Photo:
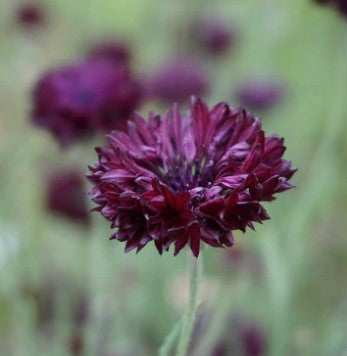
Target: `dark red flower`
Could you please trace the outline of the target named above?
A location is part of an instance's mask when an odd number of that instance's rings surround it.
[[[242,109],[235,109],[224,103],[217,104],[210,110],[201,99],[192,99],[190,111],[182,117],[176,105],[163,116],[151,114],[148,121],[137,114],[133,123],[129,122],[128,133],[114,130],[108,137],[108,147],[96,149],[100,160],[95,166],[90,168],[89,180],[94,184],[91,193],[94,202],[98,205],[95,210],[100,211],[104,217],[112,222],[111,228],[118,228],[110,238],[125,242],[125,250],[129,251],[135,248],[139,251],[152,239],[160,253],[174,244],[175,256],[185,245],[189,244],[195,256],[199,255],[201,243],[216,247],[231,246],[233,242],[232,230],[245,231],[247,226],[253,229],[253,222],[261,222],[269,217],[260,202],[274,200],[274,194],[293,188],[288,182],[295,171],[291,169],[291,162],[281,159],[285,149],[282,139],[275,135],[266,136],[262,130],[260,120]]]
[[[204,94],[208,91],[208,83],[206,75],[201,66],[193,60],[186,58],[175,58],[167,61],[157,72],[153,74],[149,81],[149,95],[162,102],[167,103],[177,102],[181,103],[185,101],[192,95],[200,96]]]
[[[335,6],[336,6],[340,13],[342,15],[346,17],[347,17],[347,0],[335,0],[336,4]]]
[[[17,8],[16,15],[16,19],[19,24],[27,28],[32,27],[36,27],[43,24],[44,22],[44,14],[43,10],[38,4],[33,2],[34,3],[26,3]]]
[[[193,25],[193,29],[192,33],[193,37],[193,41],[203,50],[213,55],[219,55],[223,54],[229,50],[233,46],[235,39],[235,32],[233,28],[225,22],[223,22],[220,18],[208,16],[197,21],[195,25]]]
[[[89,222],[89,216],[85,192],[83,176],[76,170],[71,170],[67,171],[60,171],[52,174],[48,181],[47,194],[47,205],[49,210],[54,214],[66,217],[75,222],[87,225]]]
[[[236,95],[238,100],[241,105],[249,108],[252,110],[268,110],[272,108],[276,105],[282,100],[284,93],[284,87],[280,83],[269,80],[254,79],[256,80],[251,80],[244,83],[236,90]]]
[[[109,60],[117,64],[127,66],[129,65],[131,58],[131,53],[129,48],[125,44],[118,41],[110,40],[104,40],[106,41],[101,41],[93,45],[90,49],[89,54],[89,58],[94,59],[102,59]]]
[[[90,60],[59,68],[44,75],[37,84],[34,91],[34,106],[32,112],[32,121],[37,125],[49,130],[62,146],[66,146],[92,135],[97,131],[103,131],[118,128],[123,128],[140,101],[141,91],[139,84],[133,80],[128,70],[109,61],[101,60]]]
[[[242,328],[243,343],[244,347],[246,356],[260,356],[265,354],[266,347],[265,338],[260,329],[259,329],[254,326],[246,326]]]
[[[268,351],[267,342],[267,336],[263,325],[251,318],[242,314],[240,315],[234,315],[229,315],[222,331],[212,349],[209,355],[214,356],[242,355],[245,356],[262,356],[266,355]],[[208,333],[211,325],[212,317],[211,311],[203,310],[197,317],[195,324],[190,347],[191,354],[196,354],[200,347],[199,343]]]
[[[347,0],[315,0],[316,3],[320,4],[329,5],[336,8],[340,13],[342,16],[347,17]]]

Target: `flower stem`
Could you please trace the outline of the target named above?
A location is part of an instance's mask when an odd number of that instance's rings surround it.
[[[202,278],[202,253],[197,259],[192,255],[190,251],[188,251],[188,265],[189,275],[190,289],[188,306],[182,321],[182,326],[178,343],[176,354],[178,356],[186,356],[189,346],[193,329],[195,319],[198,306],[199,298],[199,294],[200,286]]]
[[[164,341],[158,352],[159,356],[168,356],[173,348],[175,342],[180,333],[180,332],[182,325],[182,320],[179,320],[175,326],[167,336]]]

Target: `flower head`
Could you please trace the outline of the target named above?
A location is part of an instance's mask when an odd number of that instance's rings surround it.
[[[33,123],[50,131],[63,147],[92,135],[97,131],[103,131],[118,128],[123,128],[139,103],[141,96],[141,90],[138,83],[133,80],[128,70],[109,61],[101,60],[88,60],[79,63],[62,67],[45,74],[36,85],[33,96],[34,102],[32,113],[32,119]]]
[[[245,356],[260,356],[266,354],[266,350],[267,348],[266,343],[266,339],[261,329],[260,329],[255,325],[243,325],[241,330],[242,336],[243,345],[245,352]]]
[[[241,355],[246,356],[262,356],[268,354],[268,338],[264,325],[251,317],[244,314],[229,314],[226,319],[224,327],[212,349],[210,355],[215,356]],[[204,309],[200,313],[195,322],[191,345],[191,354],[197,353],[200,348],[199,342],[206,336],[209,331],[213,317],[213,311]]]
[[[67,171],[57,172],[52,175],[48,181],[47,194],[47,207],[54,214],[66,217],[75,222],[81,223],[85,225],[89,223],[89,217],[84,185],[83,178],[79,172],[75,170],[71,170]]]
[[[33,2],[23,4],[17,9],[16,14],[16,19],[19,24],[24,27],[29,28],[36,27],[43,24],[44,22],[44,13],[42,8],[37,4]]]
[[[112,222],[111,228],[118,228],[110,238],[125,242],[125,250],[129,251],[135,248],[139,251],[150,241],[154,242],[160,254],[174,244],[175,255],[185,246],[189,244],[194,255],[198,257],[201,243],[217,247],[231,246],[233,242],[232,230],[246,231],[246,227],[253,228],[253,222],[260,222],[270,218],[260,202],[274,200],[274,194],[293,188],[288,182],[294,172],[290,162],[282,159],[285,149],[282,139],[275,135],[266,136],[262,130],[260,120],[241,109],[234,109],[226,103],[219,103],[210,110],[201,99],[192,99],[190,111],[182,117],[176,105],[163,116],[151,114],[148,121],[138,115],[129,124],[128,132],[114,131],[108,136],[108,147],[96,149],[100,160],[95,166],[90,168],[89,180],[95,185],[91,191],[92,197],[102,215]]]
[[[90,49],[89,54],[89,58],[94,59],[103,59],[112,61],[116,64],[121,65],[128,66],[131,58],[131,53],[129,48],[124,44],[120,42],[112,40],[104,40],[106,41],[101,41],[93,45]]]
[[[329,5],[336,8],[340,13],[342,16],[347,17],[347,0],[315,0],[316,3],[320,4]]]
[[[216,17],[205,17],[197,21],[193,27],[192,33],[194,41],[196,41],[198,46],[204,51],[213,55],[219,55],[223,54],[229,50],[233,46],[235,39],[235,32],[233,28],[228,24],[224,22],[220,19]]]
[[[206,93],[208,89],[208,82],[205,74],[201,66],[193,60],[186,58],[175,58],[166,62],[149,80],[149,89],[150,95],[162,102],[167,103],[177,102],[181,103],[185,101],[192,95],[200,96]]]
[[[246,106],[253,110],[268,110],[272,108],[279,103],[282,99],[284,94],[284,90],[283,85],[277,82],[266,80],[257,79],[255,80],[247,81],[237,89],[236,94],[238,100],[242,106]]]

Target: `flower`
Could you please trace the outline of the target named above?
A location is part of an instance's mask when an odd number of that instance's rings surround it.
[[[131,59],[131,53],[129,48],[123,43],[113,40],[104,40],[106,41],[101,41],[95,44],[90,48],[89,53],[89,58],[94,59],[102,59],[109,60],[117,64],[121,65],[128,66]]]
[[[268,354],[267,339],[267,335],[266,330],[263,325],[256,320],[244,314],[228,314],[226,320],[218,339],[213,346],[210,355],[215,356],[240,355],[247,356],[260,356]],[[191,354],[196,354],[201,348],[201,342],[207,334],[209,332],[213,318],[213,310],[205,309],[199,313],[195,322],[190,348]]]
[[[243,325],[240,325],[240,330],[241,338],[245,356],[260,356],[266,354],[267,346],[266,337],[262,330],[255,324],[247,323],[243,323]]]
[[[205,74],[201,66],[193,60],[188,58],[174,58],[169,60],[155,73],[152,76],[149,80],[149,95],[162,102],[167,103],[177,102],[180,103],[186,101],[189,96],[194,95],[200,96],[206,93],[208,89],[208,82]]]
[[[282,139],[275,135],[266,136],[262,130],[260,120],[242,109],[236,109],[225,103],[219,103],[210,110],[201,99],[193,99],[189,112],[182,117],[176,104],[162,117],[152,113],[147,121],[137,114],[134,121],[129,123],[128,133],[113,130],[108,136],[108,147],[96,149],[99,159],[95,166],[90,167],[89,181],[94,185],[90,192],[99,212],[112,223],[111,228],[118,228],[110,238],[125,242],[125,252],[136,248],[138,252],[150,241],[154,241],[159,253],[169,249],[170,245],[174,244],[174,254],[177,255],[183,247],[189,244],[194,256],[198,257],[201,243],[216,247],[232,246],[233,242],[232,230],[246,231],[246,227],[254,228],[253,223],[270,219],[260,202],[273,200],[275,195],[293,187],[288,181],[296,170],[291,170],[291,162],[281,158],[285,150]]]
[[[347,17],[347,0],[315,0],[316,3],[320,4],[329,5],[334,7],[339,11],[342,16]]]
[[[211,16],[199,19],[193,26],[192,32],[193,40],[201,49],[212,55],[220,55],[225,53],[233,46],[235,39],[235,32],[233,28],[228,24],[224,22],[219,18]]]
[[[261,356],[267,354],[267,337],[264,328],[257,323],[253,320],[243,315],[238,315],[236,316],[232,315],[230,321],[229,330],[233,330],[234,335],[231,343],[227,341],[230,340],[230,336],[225,335],[224,348],[224,353],[219,353],[220,356],[224,355],[233,354],[238,350],[242,350],[242,355],[247,356]],[[224,345],[221,342],[220,345]]]
[[[44,22],[44,13],[42,8],[37,4],[33,2],[34,3],[28,3],[22,4],[18,9],[17,7],[16,15],[16,19],[18,23],[24,27],[28,28],[31,27],[31,28],[36,27],[43,24]]]
[[[253,110],[268,110],[272,108],[279,103],[282,99],[284,94],[284,90],[283,85],[277,82],[269,80],[259,79],[255,79],[253,80],[247,81],[237,88],[236,92],[236,96],[241,105],[248,107]]]
[[[89,221],[89,216],[85,192],[83,177],[78,170],[67,170],[65,171],[59,171],[52,174],[48,181],[47,192],[47,207],[53,214],[66,217],[75,222],[88,225]]]
[[[38,81],[33,94],[33,102],[32,119],[33,123],[50,131],[60,144],[65,147],[79,140],[85,139],[98,131],[109,130],[126,126],[126,122],[131,116],[135,108],[139,105],[141,97],[141,89],[139,85],[131,76],[130,72],[122,66],[103,60],[87,60],[79,63],[61,67],[46,74]]]

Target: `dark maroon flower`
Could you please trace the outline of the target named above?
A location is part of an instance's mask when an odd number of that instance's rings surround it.
[[[66,217],[73,221],[87,225],[89,222],[89,216],[85,193],[85,190],[83,177],[77,170],[68,170],[70,171],[57,172],[50,177],[48,181],[47,198],[47,205],[49,210],[54,214]]]
[[[44,75],[37,84],[34,91],[34,105],[32,113],[32,119],[35,124],[49,130],[63,147],[90,136],[99,130],[105,131],[117,128],[122,129],[141,100],[141,90],[139,84],[133,80],[128,70],[109,61],[101,60],[90,60],[59,68]]]
[[[343,16],[347,17],[347,0],[315,0],[316,3],[325,5],[329,5],[336,8],[340,13]]]
[[[221,339],[216,345],[215,350],[217,351],[216,356],[238,355],[249,356],[265,356],[267,353],[267,338],[264,329],[259,324],[247,317],[240,315],[236,316],[232,315],[230,318],[227,329],[232,335],[225,333]]]
[[[230,319],[230,327],[233,332],[234,336],[232,342],[234,347],[243,351],[241,355],[248,356],[263,356],[267,354],[267,338],[263,327],[261,327],[258,323],[243,315],[239,315],[235,316],[233,315]]]
[[[189,96],[194,95],[200,96],[206,93],[208,89],[208,82],[205,74],[201,66],[193,60],[186,58],[175,58],[168,61],[149,79],[149,95],[165,103],[169,103],[176,102],[180,103],[186,101]]]
[[[268,110],[272,108],[276,105],[282,100],[284,93],[284,86],[275,81],[255,79],[255,80],[248,81],[243,84],[237,89],[236,94],[238,100],[242,106],[248,107],[252,110]]]
[[[110,40],[104,40],[106,41],[101,41],[97,43],[92,46],[89,52],[89,57],[92,59],[103,59],[112,61],[117,64],[127,66],[129,65],[131,58],[131,53],[129,48],[125,44],[118,41]]]
[[[335,6],[336,6],[340,13],[342,15],[346,17],[347,17],[347,0],[335,0],[336,4]]]
[[[285,149],[282,139],[275,135],[266,136],[262,130],[260,120],[242,109],[235,109],[223,102],[209,109],[201,99],[193,99],[189,113],[182,117],[176,105],[161,117],[152,113],[148,121],[138,115],[129,124],[128,133],[114,130],[108,137],[108,147],[96,149],[100,160],[94,167],[90,167],[89,180],[95,185],[91,191],[94,202],[98,204],[96,210],[113,223],[110,227],[118,229],[110,238],[125,242],[125,250],[129,251],[135,248],[139,251],[152,239],[160,253],[168,249],[172,243],[175,247],[175,256],[185,245],[189,244],[195,256],[199,255],[201,243],[217,247],[231,246],[233,242],[232,230],[245,231],[247,226],[253,229],[253,222],[261,222],[270,218],[260,202],[274,200],[274,194],[292,188],[288,181],[296,170],[291,170],[291,162],[281,159]]]
[[[197,45],[207,52],[213,55],[219,55],[223,54],[227,51],[233,46],[235,38],[235,32],[233,28],[228,24],[224,22],[219,18],[213,17],[207,17],[199,20],[197,22],[193,27],[193,41],[196,41]]]
[[[36,3],[32,2],[33,3],[27,3],[23,4],[17,9],[16,14],[16,19],[19,24],[27,28],[32,27],[36,27],[43,24],[44,22],[44,13],[42,8]]]
[[[241,342],[242,347],[245,356],[262,356],[266,354],[267,346],[266,338],[264,333],[262,329],[257,325],[246,320],[242,320],[237,323],[237,328],[239,335],[239,339]]]
[[[252,319],[243,315],[229,315],[226,321],[225,325],[221,334],[214,345],[210,353],[211,356],[225,356],[232,355],[255,356],[265,356],[267,353],[267,337],[263,327]],[[190,350],[192,354],[196,354],[200,347],[199,343],[201,342],[208,333],[212,322],[212,312],[204,309],[198,316],[196,320],[190,346]]]

